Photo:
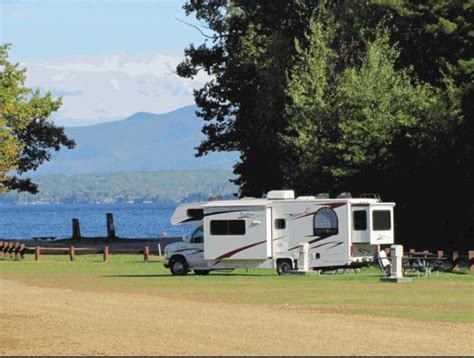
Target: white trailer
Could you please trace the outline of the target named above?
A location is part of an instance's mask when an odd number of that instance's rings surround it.
[[[192,234],[179,243],[168,245],[165,251],[165,267],[169,267],[173,274],[186,274],[190,269],[199,274],[206,274],[213,270],[258,267],[262,265],[275,267],[280,275],[292,271],[306,271],[323,270],[355,266],[372,261],[380,245],[388,245],[394,242],[394,222],[393,213],[394,203],[384,203],[377,197],[351,198],[338,198],[294,197],[293,191],[270,191],[264,199],[245,198],[238,200],[224,200],[178,205],[171,220],[171,224],[196,223],[197,227]]]

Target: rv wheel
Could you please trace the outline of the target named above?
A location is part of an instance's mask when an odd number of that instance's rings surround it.
[[[188,265],[185,259],[180,257],[173,259],[170,264],[170,270],[173,276],[174,275],[186,275],[188,272]]]
[[[292,267],[291,266],[291,262],[286,260],[281,260],[277,262],[277,271],[278,275],[284,275],[289,273]]]
[[[197,275],[208,275],[210,271],[208,270],[194,270],[194,273]]]

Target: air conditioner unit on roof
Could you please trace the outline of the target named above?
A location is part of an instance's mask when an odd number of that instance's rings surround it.
[[[294,191],[292,190],[272,190],[267,193],[267,199],[294,199],[295,197]]]

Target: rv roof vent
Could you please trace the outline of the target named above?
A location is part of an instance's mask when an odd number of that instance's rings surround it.
[[[267,199],[294,199],[295,197],[294,191],[292,190],[272,190],[267,193]]]
[[[318,193],[316,196],[317,199],[329,199],[330,197],[329,193]]]
[[[360,196],[360,198],[368,198],[379,199],[377,200],[381,201],[381,198],[379,194],[375,193],[362,193]]]
[[[314,196],[300,196],[296,198],[298,199],[296,200],[313,200],[317,198]]]
[[[338,194],[336,198],[341,199],[348,198],[352,198],[352,196],[350,192],[343,192],[339,194]]]

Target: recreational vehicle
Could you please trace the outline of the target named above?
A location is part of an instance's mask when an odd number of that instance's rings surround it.
[[[336,198],[331,198],[327,195],[295,197],[292,190],[269,191],[265,199],[245,198],[237,200],[220,200],[196,203],[184,204],[177,207],[171,219],[173,225],[196,223],[194,231],[181,242],[168,245],[165,250],[165,267],[170,268],[173,275],[183,275],[192,270],[197,274],[207,274],[213,270],[260,267],[263,263],[277,269],[278,275],[295,271],[313,271],[355,266],[372,261],[380,246],[394,243],[394,222],[393,213],[394,203],[383,203],[377,195],[365,195],[360,198],[352,198],[348,195],[341,195]]]

